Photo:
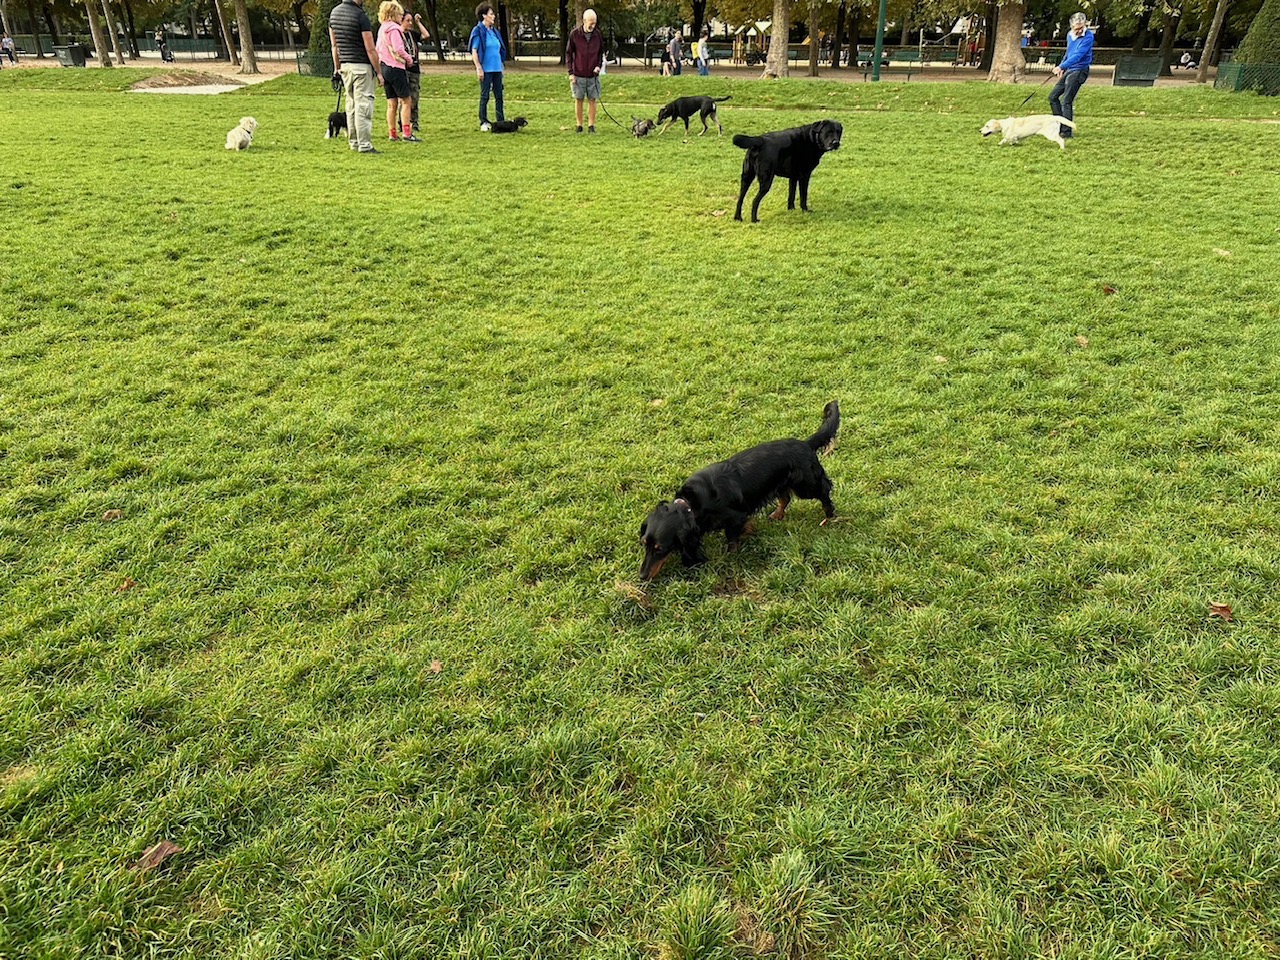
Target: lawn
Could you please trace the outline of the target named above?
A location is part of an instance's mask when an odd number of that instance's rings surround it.
[[[515,137],[476,132],[473,77],[425,78],[422,145],[391,145],[367,158],[321,136],[334,99],[325,80],[292,77],[216,98],[122,94],[136,70],[0,73],[0,711],[0,957],[457,958],[1265,957],[1280,954],[1280,519],[1280,294],[1279,103],[1204,89],[1083,88],[1075,142],[1001,147],[976,132],[1029,91],[996,85],[607,77],[605,104],[624,124],[683,92],[725,93],[725,137],[633,139],[603,116],[600,137],[575,137],[563,77],[517,73],[508,78],[508,112],[531,120]],[[838,447],[827,459],[838,521],[806,500],[730,554],[712,537],[707,565],[638,583],[640,520],[694,470],[765,438],[810,435],[831,398],[844,408]],[[844,143],[815,172],[807,216],[775,185],[756,226],[732,221],[742,154],[729,138],[824,118],[845,123]],[[251,151],[225,152],[224,133],[247,113],[261,124]],[[161,840],[182,850],[146,869],[138,859]]]

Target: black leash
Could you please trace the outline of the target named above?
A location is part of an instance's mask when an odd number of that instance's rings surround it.
[[[602,98],[597,101],[601,108],[609,118],[616,125],[625,130],[629,129],[617,121],[609,112]]]
[[[1038,93],[1039,89],[1044,83],[1053,78],[1053,74],[1049,73],[1033,90],[1022,102],[1017,109],[1021,109],[1033,97]]]

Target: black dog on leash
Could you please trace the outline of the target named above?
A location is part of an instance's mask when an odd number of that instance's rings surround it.
[[[792,497],[820,500],[827,520],[836,513],[830,498],[832,485],[818,459],[818,453],[831,445],[840,424],[839,404],[833,400],[824,407],[822,426],[809,440],[787,439],[765,442],[697,472],[683,484],[672,502],[663,501],[649,514],[640,531],[644,554],[639,576],[644,580],[653,580],[673,553],[679,552],[685,566],[693,566],[706,561],[701,544],[703,536],[716,530],[724,530],[729,550],[735,551],[752,515],[776,498],[778,507],[769,517],[781,520]]]
[[[348,125],[347,115],[345,111],[335,110],[329,114],[328,123],[328,131],[325,138],[333,138],[337,137],[341,134],[347,133]]]
[[[811,175],[825,153],[840,148],[843,128],[839,121],[823,120],[808,125],[754,137],[740,134],[733,137],[734,145],[747,151],[742,169],[740,191],[734,220],[741,220],[743,201],[753,180],[759,180],[759,188],[752,205],[752,222],[757,222],[760,202],[769,191],[776,175],[789,179],[788,209],[794,209],[798,184],[802,210],[808,211],[807,194]]]
[[[723,134],[722,127],[718,119],[716,104],[731,99],[731,96],[712,98],[708,96],[686,96],[677,99],[665,105],[659,110],[656,123],[660,125],[667,120],[667,126],[660,130],[660,135],[677,120],[682,119],[688,133],[690,119],[696,114],[700,116],[703,124],[703,130],[698,136],[705,134],[708,129],[707,117],[716,123],[719,134]]]

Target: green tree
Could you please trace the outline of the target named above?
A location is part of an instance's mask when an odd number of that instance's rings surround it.
[[[1265,0],[1234,56],[1234,62],[1250,64],[1280,64],[1280,0]]]

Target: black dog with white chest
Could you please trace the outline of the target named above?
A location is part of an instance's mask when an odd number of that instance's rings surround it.
[[[325,138],[335,138],[342,134],[347,133],[348,127],[347,115],[345,111],[336,110],[330,113],[328,120],[328,131]]]
[[[769,516],[781,521],[792,497],[819,500],[828,520],[836,513],[831,500],[832,484],[818,459],[818,453],[829,447],[839,429],[840,407],[834,400],[825,405],[821,428],[807,440],[787,439],[765,442],[697,472],[681,486],[672,502],[662,501],[652,511],[640,529],[644,555],[639,575],[642,580],[653,580],[672,554],[679,553],[686,567],[706,562],[701,539],[708,533],[723,529],[730,552],[736,550],[751,516],[775,499],[778,507]]]
[[[761,200],[769,191],[776,175],[789,179],[788,209],[794,209],[798,185],[802,210],[808,211],[807,195],[810,178],[825,153],[840,148],[843,126],[835,120],[822,120],[808,125],[753,137],[739,134],[733,138],[734,145],[747,151],[742,169],[740,191],[734,220],[742,220],[743,201],[753,180],[759,180],[759,188],[752,205],[752,222],[758,222],[758,210]]]
[[[705,134],[708,129],[708,116],[716,125],[720,135],[723,131],[717,115],[717,104],[732,98],[729,96],[714,98],[707,96],[686,96],[677,99],[665,105],[659,110],[656,121],[658,125],[667,124],[659,132],[659,136],[677,120],[682,119],[688,133],[690,119],[696,114],[700,116],[703,124],[703,131],[698,136]]]

